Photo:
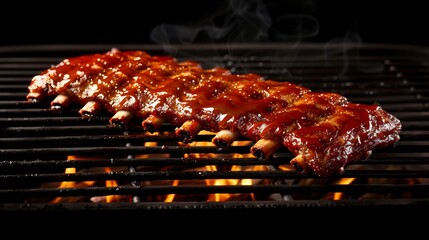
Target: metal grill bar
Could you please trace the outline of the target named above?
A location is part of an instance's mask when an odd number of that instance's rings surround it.
[[[73,154],[87,156],[103,154],[108,154],[112,156],[123,156],[129,154],[142,154],[165,153],[166,151],[164,146],[149,147],[139,146],[124,147],[116,146],[110,147],[104,146],[102,147],[65,147],[47,148],[15,149],[3,149],[0,151],[0,155],[6,159],[9,157],[32,156],[36,155],[38,156],[60,154]],[[177,153],[181,154],[190,153],[227,153],[231,152],[242,153],[249,153],[249,146],[231,146],[228,150],[224,149],[219,149],[218,147],[208,146],[195,146],[191,147],[185,146],[180,147],[178,146],[170,146],[168,149],[168,153]]]
[[[392,185],[380,184],[373,184],[369,185],[354,185],[350,186],[340,185],[323,185],[301,186],[277,186],[272,185],[262,186],[161,186],[150,186],[138,188],[130,186],[112,187],[108,188],[102,187],[74,188],[70,189],[48,188],[41,188],[21,190],[0,190],[0,197],[4,197],[13,193],[15,197],[41,197],[52,196],[56,197],[77,196],[93,196],[120,195],[152,195],[175,194],[191,194],[236,193],[244,193],[269,194],[280,193],[284,194],[299,193],[311,193],[318,192],[326,194],[332,192],[341,192],[349,194],[378,193],[426,193],[429,185],[416,185],[396,184]]]
[[[21,161],[13,160],[0,162],[0,167],[10,173],[18,169],[34,170],[49,169],[55,168],[63,170],[63,169],[72,167],[81,168],[116,166],[155,166],[159,167],[166,166],[184,166],[195,167],[211,165],[223,166],[238,165],[244,166],[257,165],[261,164],[260,160],[256,158],[215,158],[217,157],[191,159],[187,158],[176,158],[172,157],[166,158],[149,158],[117,158],[103,159],[99,158],[95,159],[75,160],[52,159],[48,160]],[[384,154],[377,153],[372,158],[361,162],[353,162],[349,165],[379,165],[402,164],[412,165],[415,164],[429,164],[428,153],[425,154],[421,153],[420,156],[399,155],[391,158],[384,156],[377,157]],[[265,161],[264,163],[270,165],[283,165],[288,158],[273,158]],[[387,153],[387,155],[392,155],[392,153]],[[340,177],[344,175],[337,175]]]
[[[2,175],[0,179],[7,181],[14,181],[24,183],[26,182],[33,183],[37,181],[44,182],[72,181],[99,180],[105,181],[110,180],[123,180],[125,181],[130,179],[147,180],[172,180],[176,179],[189,180],[198,179],[196,180],[213,179],[259,179],[263,178],[268,179],[290,179],[305,178],[292,171],[207,171],[187,171],[183,172],[171,171],[145,171],[143,172],[116,172],[94,173],[87,173],[65,174],[61,173],[43,174],[9,175]],[[363,170],[348,170],[347,172],[341,175],[335,175],[331,178],[367,177],[370,178],[387,178],[391,177],[404,178],[424,178],[428,176],[429,170],[373,170],[369,171]]]

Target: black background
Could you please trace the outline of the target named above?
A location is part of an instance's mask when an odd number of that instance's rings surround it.
[[[64,44],[159,43],[229,42],[326,42],[395,43],[417,45],[427,45],[429,41],[428,31],[429,13],[424,1],[345,1],[289,0],[213,1],[179,0],[129,1],[124,0],[115,2],[107,1],[96,2],[90,1],[63,1],[43,3],[37,1],[25,2],[17,1],[2,4],[0,15],[0,45],[42,44]]]

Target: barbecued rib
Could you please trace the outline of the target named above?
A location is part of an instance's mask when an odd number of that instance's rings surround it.
[[[314,173],[320,176],[327,176],[342,172],[347,163],[368,157],[373,149],[393,144],[398,141],[401,124],[399,120],[378,106],[349,103],[345,97],[335,93],[317,93],[292,83],[267,80],[256,74],[232,74],[225,68],[203,69],[198,63],[191,61],[179,62],[168,56],[151,56],[143,51],[121,51],[114,49],[106,53],[81,56],[67,59],[32,78],[27,99],[40,101],[47,96],[58,96],[52,105],[66,106],[71,100],[82,104],[81,114],[91,115],[103,108],[114,114],[110,120],[113,125],[125,124],[133,117],[142,118],[142,127],[147,131],[157,131],[163,123],[169,123],[177,127],[175,133],[185,142],[190,142],[202,129],[217,133],[212,142],[222,148],[226,148],[240,136],[256,142],[249,150],[260,159],[270,158],[282,146],[287,147],[296,157],[290,162],[300,174]]]

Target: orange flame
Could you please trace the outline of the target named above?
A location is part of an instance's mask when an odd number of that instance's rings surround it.
[[[253,185],[254,181],[251,179],[206,179],[205,182],[207,186],[220,186],[243,185]],[[198,153],[193,154],[186,154],[185,157],[188,158],[213,158],[221,156],[227,158],[248,158],[255,157],[250,153],[244,154],[236,153],[226,154],[204,153],[206,154]],[[207,201],[213,201],[217,202],[226,201],[240,194],[218,193],[209,194]],[[265,166],[245,166],[233,165],[229,171],[246,171],[255,170],[255,171],[267,169]],[[251,141],[236,141],[232,143],[232,146],[250,146],[254,143]],[[192,146],[215,146],[212,142],[193,142],[189,144]],[[218,167],[214,165],[204,167],[208,171],[219,171]],[[207,131],[201,131],[200,134],[214,134],[214,133]],[[254,198],[253,193],[250,197]]]
[[[76,181],[64,181],[57,187],[60,188],[67,188],[86,187],[93,186],[95,183],[95,181],[86,181],[79,183],[74,182]],[[65,171],[66,174],[76,174],[76,168],[66,168]],[[57,197],[51,201],[53,202],[51,203],[57,203],[65,201],[64,197]],[[80,157],[72,155],[71,155],[67,157],[67,160],[78,160],[83,159]]]
[[[343,178],[339,180],[338,184],[341,185],[347,185],[352,183],[356,178]],[[343,197],[343,193],[341,192],[335,192],[333,195],[333,200],[341,200]]]
[[[176,194],[168,194],[165,200],[163,201],[166,202],[173,202],[174,198],[175,198]],[[174,180],[172,186],[177,186],[179,184],[179,180]]]
[[[114,202],[118,202],[121,198],[121,196],[119,195],[107,195],[105,198],[105,199],[107,203]],[[105,184],[107,188],[108,187],[114,187],[118,186],[117,182],[114,180],[107,180]],[[105,172],[112,172],[112,169],[108,167],[106,167],[105,170]]]
[[[254,185],[261,181],[257,179],[205,179],[204,182],[206,186],[221,186],[244,185]],[[235,153],[228,153],[224,154],[220,153],[191,153],[189,154],[184,154],[184,158],[250,158],[255,157],[250,153],[245,154]],[[127,200],[127,201],[131,201],[131,196],[113,195],[107,195],[105,196],[94,196],[89,199],[93,202],[105,202],[109,203]],[[207,195],[206,200],[219,202],[223,201],[227,201],[236,196],[247,196],[240,193],[236,193],[232,194],[228,193],[214,193]],[[267,166],[260,165],[254,166],[249,166],[233,165],[226,171],[262,171],[267,170]],[[65,188],[88,187],[95,185],[95,181],[76,182],[72,181],[65,181],[60,184],[59,188]],[[133,157],[143,159],[146,158],[166,158],[170,157],[170,153],[152,153],[150,154],[139,154]],[[216,146],[211,142],[206,142],[196,141],[188,144],[191,146]],[[250,146],[254,143],[251,141],[235,141],[232,146]],[[94,159],[94,157],[77,156],[71,155],[66,158],[69,160],[77,160]],[[172,194],[165,195],[164,202],[172,202],[177,198],[177,194]],[[117,181],[113,180],[106,180],[105,185],[107,187],[114,187],[119,186]],[[211,165],[204,168],[207,171],[222,171],[217,165]],[[151,147],[155,147],[160,144],[157,142],[145,142],[143,146]],[[66,168],[64,173],[71,174],[76,174],[76,168]],[[182,180],[173,180],[167,183],[173,186],[178,186]],[[57,203],[65,201],[64,197],[57,197],[52,202]],[[198,134],[205,134],[214,135],[215,133],[203,130]],[[109,167],[105,167],[103,171],[108,172],[114,171]],[[146,133],[151,135],[164,134],[159,132],[153,133]],[[252,192],[248,195],[253,199],[255,199]],[[179,142],[179,146],[184,143]]]

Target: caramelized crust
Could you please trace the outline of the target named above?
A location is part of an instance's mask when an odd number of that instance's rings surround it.
[[[369,157],[373,149],[394,144],[399,140],[401,125],[399,120],[378,106],[350,103],[345,97],[335,93],[313,92],[307,88],[290,83],[264,79],[256,74],[232,74],[225,68],[203,69],[197,62],[189,61],[179,62],[168,56],[152,56],[143,51],[121,51],[116,48],[106,53],[81,56],[69,58],[35,76],[29,85],[27,99],[34,101],[41,101],[48,96],[61,96],[52,105],[58,107],[65,107],[72,101],[82,104],[83,108],[80,112],[87,115],[96,114],[102,107],[113,114],[111,122],[115,124],[125,123],[133,117],[143,118],[142,126],[145,130],[156,131],[164,122],[177,126],[176,133],[185,142],[190,142],[199,131],[204,130],[221,133],[212,140],[224,148],[240,136],[256,142],[250,151],[263,160],[269,158],[282,146],[287,147],[296,157],[290,162],[300,174],[314,173],[319,176],[329,176],[343,171],[347,163]]]

